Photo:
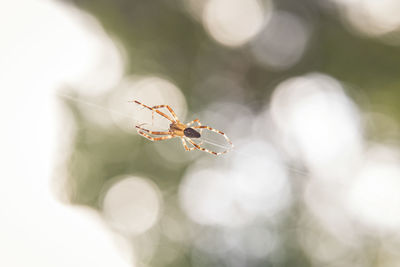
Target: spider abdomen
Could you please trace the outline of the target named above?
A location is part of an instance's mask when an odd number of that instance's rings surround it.
[[[201,137],[200,133],[195,130],[194,129],[189,127],[190,128],[185,128],[184,131],[183,130],[185,136],[191,138],[199,138]]]

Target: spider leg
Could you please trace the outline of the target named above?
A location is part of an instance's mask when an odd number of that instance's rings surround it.
[[[166,131],[168,132],[155,131],[151,131],[147,129],[143,128],[139,126],[137,126],[135,127],[150,134],[159,135],[169,135],[172,133],[170,132]]]
[[[175,120],[175,121],[179,121],[178,117],[177,116],[173,110],[169,105],[156,105],[158,106],[154,106],[151,108],[156,109],[167,108]]]
[[[194,119],[194,120],[186,124],[186,126],[188,126],[189,128],[190,125],[195,123],[196,121],[200,127],[201,125],[201,123],[199,119]]]
[[[139,102],[140,101],[132,100],[134,101],[130,101],[128,102],[133,102],[144,107],[149,109],[153,111],[151,112],[155,112],[164,117],[172,122],[176,122],[174,120],[164,113],[160,111],[146,105]]]
[[[188,147],[186,142],[184,138],[182,136],[181,138],[182,144],[187,152],[188,151],[195,149],[194,147],[190,148]]]
[[[170,135],[168,135],[160,137],[152,137],[149,135],[143,132],[138,130],[138,133],[148,139],[152,141],[159,141],[173,138],[174,137],[176,136]]]
[[[196,147],[193,147],[195,146],[189,148],[187,145],[186,140],[185,142],[185,138],[181,137],[182,143],[186,151],[191,151],[197,149]],[[201,141],[200,145],[202,143]]]
[[[194,147],[195,148],[199,150],[204,151],[206,152],[217,156],[218,155],[224,154],[228,152],[228,149],[227,151],[219,152],[212,151],[208,149],[204,148],[197,144],[193,141],[191,139],[187,138],[187,141],[191,143]]]
[[[224,136],[224,137],[231,146],[233,149],[233,144],[227,136],[226,134],[221,131],[214,129],[208,126],[195,126],[192,128],[199,129],[207,129],[211,131],[215,132]]]

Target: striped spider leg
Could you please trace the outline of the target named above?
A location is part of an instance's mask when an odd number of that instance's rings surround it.
[[[149,130],[141,127],[142,126],[138,125],[135,127],[138,129],[137,132],[144,137],[152,141],[159,141],[173,138],[174,137],[171,132],[152,131]],[[153,137],[148,134],[159,135],[165,135],[161,137]],[[145,133],[146,132],[148,133]]]
[[[139,125],[135,126],[138,130],[137,131],[139,134],[152,141],[159,141],[169,139],[176,137],[171,133],[173,132],[167,131],[162,132],[160,131],[151,131],[147,129],[143,128]],[[143,104],[138,101],[134,100],[135,101],[130,101],[128,102],[133,102],[146,108],[151,110],[152,112],[152,121],[155,120],[153,116],[154,112],[174,123],[175,121],[170,117],[164,113],[156,109],[159,109],[163,107],[166,107],[170,112],[174,119],[177,119],[177,117],[173,110],[167,105],[160,105],[152,107],[146,106],[148,105]],[[165,135],[161,137],[153,137],[148,134],[159,135]]]
[[[187,145],[186,141],[184,137],[181,137],[182,144],[184,147],[186,151],[191,151],[197,149],[195,146],[189,148]]]
[[[152,111],[152,120],[154,119],[153,114],[154,116],[154,112],[155,112],[170,121],[173,122],[179,121],[176,115],[172,109],[172,108],[167,105],[159,105],[151,107],[144,104],[138,101],[134,100],[132,101],[127,101],[129,102],[133,102],[146,108]],[[167,108],[170,112],[171,114],[174,118],[174,121],[171,117],[160,111],[157,109],[163,108],[163,107]]]
[[[152,124],[154,121],[154,112],[156,109],[167,108],[168,110],[171,114],[174,119],[175,123],[177,121],[179,121],[177,116],[173,110],[169,105],[157,105],[150,108],[154,109],[152,111]]]

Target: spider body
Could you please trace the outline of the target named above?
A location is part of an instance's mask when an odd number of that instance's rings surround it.
[[[169,131],[175,134],[176,136],[183,137],[185,136],[189,138],[199,138],[201,137],[200,133],[193,129],[194,128],[187,127],[187,125],[183,124],[178,121],[179,122],[174,122],[170,124],[170,126]]]
[[[208,126],[203,126],[198,119],[196,119],[186,124],[180,122],[172,108],[167,105],[159,105],[151,107],[134,100],[128,102],[133,102],[146,108],[152,110],[152,119],[154,119],[154,112],[163,117],[171,121],[171,123],[168,131],[151,131],[142,127],[138,124],[136,127],[139,134],[152,141],[159,141],[169,139],[176,137],[180,138],[185,149],[185,150],[190,151],[196,149],[207,152],[214,155],[218,155],[226,153],[231,149],[226,150],[222,152],[215,152],[205,148],[201,147],[202,141],[198,144],[191,140],[193,138],[201,138],[201,130],[206,129],[215,132],[224,136],[224,137],[233,149],[233,144],[226,135],[222,132],[218,130],[212,128]],[[170,114],[171,114],[172,118],[168,115],[158,110],[162,108],[167,108]],[[186,142],[189,142],[193,147],[189,148]],[[155,135],[160,135],[160,137],[153,137],[148,134]],[[195,123],[199,124],[196,126],[190,126]]]

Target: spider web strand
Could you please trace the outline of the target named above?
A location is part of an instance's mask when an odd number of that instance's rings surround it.
[[[112,109],[106,108],[100,105],[90,102],[80,99],[76,97],[71,96],[60,93],[57,93],[56,95],[62,98],[71,100],[78,103],[84,104],[88,106],[94,107],[101,110],[106,111],[113,114],[118,115],[123,117],[128,118],[132,120],[132,116],[129,115]],[[133,119],[137,124],[138,121]]]

